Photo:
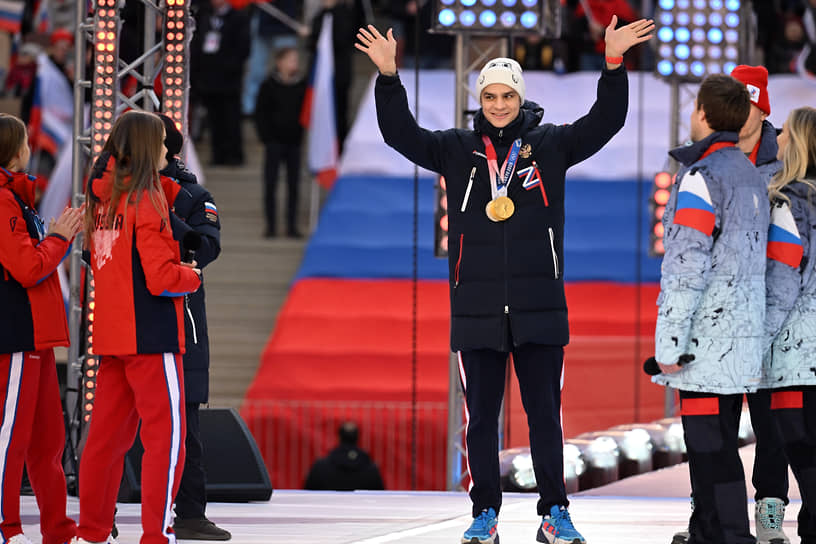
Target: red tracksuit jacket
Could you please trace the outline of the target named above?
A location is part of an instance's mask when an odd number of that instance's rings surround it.
[[[56,268],[69,249],[70,243],[58,234],[46,235],[44,226],[33,207],[36,179],[24,173],[11,172],[0,167],[0,306],[3,310],[0,314],[0,353],[10,353],[42,350],[58,346],[67,346],[69,342],[68,326]]]
[[[160,199],[161,191],[157,189],[154,200],[146,191],[129,202],[121,198],[111,226],[105,225],[111,194],[113,177],[113,161],[111,158],[104,173],[89,181],[89,196],[98,202],[95,231],[90,242],[91,262],[95,285],[95,311],[93,341],[94,353],[100,355],[126,355],[156,353],[184,353],[183,295],[196,290],[201,282],[194,270],[180,265],[179,248],[171,233],[167,206]]]

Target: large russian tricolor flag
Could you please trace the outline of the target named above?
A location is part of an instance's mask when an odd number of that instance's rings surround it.
[[[64,76],[48,57],[44,53],[37,56],[38,64],[29,123],[29,137],[31,145],[34,150],[43,150],[57,157],[59,150],[72,137],[73,101],[73,90]]]
[[[715,213],[707,186],[704,178],[698,171],[694,170],[684,175],[680,183],[675,214],[673,220],[674,224],[687,226],[710,236],[715,226]]]
[[[0,30],[15,34],[19,32],[22,20],[22,16],[25,6],[25,2],[21,0],[0,0]]]
[[[337,177],[339,146],[337,138],[334,90],[334,74],[332,26],[332,14],[326,13],[323,17],[322,26],[317,45],[315,57],[301,115],[301,123],[308,128],[308,166],[320,184],[326,188],[330,188]]]
[[[768,234],[767,257],[795,268],[799,267],[803,254],[803,246],[790,208],[787,203],[782,203],[773,207],[771,213],[771,220]]]

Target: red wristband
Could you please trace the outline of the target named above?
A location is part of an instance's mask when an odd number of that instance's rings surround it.
[[[621,64],[623,61],[623,57],[611,57],[607,56],[606,58],[606,62],[610,64]]]

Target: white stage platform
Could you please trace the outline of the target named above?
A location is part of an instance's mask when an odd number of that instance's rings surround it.
[[[458,544],[462,533],[470,522],[470,503],[465,493],[429,492],[312,492],[293,490],[276,490],[269,502],[244,504],[211,503],[208,507],[208,517],[233,533],[233,544],[256,544],[278,542],[297,544],[372,544],[389,543]],[[617,482],[601,488],[585,491],[570,497],[572,519],[590,544],[669,544],[674,532],[686,526],[689,513],[687,465],[683,464]],[[499,524],[501,543],[534,543],[538,521],[535,494],[505,494]],[[137,544],[140,536],[140,504],[120,504],[117,519],[121,544]],[[40,543],[37,506],[33,497],[22,497],[23,529],[33,542]],[[786,511],[785,532],[796,543],[796,518],[801,504],[795,482],[791,479],[791,503]],[[753,460],[752,447],[743,448],[743,461],[749,475]],[[78,500],[69,498],[69,514],[76,518],[78,511]],[[753,500],[746,505],[753,526]],[[754,490],[749,487],[749,499]]]

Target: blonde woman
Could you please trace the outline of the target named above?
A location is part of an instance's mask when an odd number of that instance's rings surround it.
[[[764,358],[762,387],[771,389],[771,407],[782,436],[788,460],[799,485],[803,502],[798,519],[798,532],[804,544],[816,542],[816,239],[813,233],[816,228],[816,108],[802,107],[791,112],[778,138],[778,157],[783,163],[782,169],[772,178],[769,188],[772,210],[768,240],[766,333],[769,347]]]

